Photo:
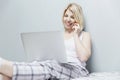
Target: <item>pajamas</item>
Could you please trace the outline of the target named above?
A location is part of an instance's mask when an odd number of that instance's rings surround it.
[[[48,60],[46,61],[41,62],[39,61],[35,61],[31,63],[21,63],[15,62],[13,65],[13,75],[12,80],[46,80],[50,78],[56,78],[60,80],[70,80],[74,78],[76,78],[81,76],[85,76],[89,73],[88,72],[87,70],[83,68],[78,65],[73,65],[70,63],[66,63],[62,64],[57,62],[58,61],[52,60]]]

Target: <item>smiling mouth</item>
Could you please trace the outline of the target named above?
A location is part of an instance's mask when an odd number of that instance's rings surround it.
[[[71,23],[67,23],[65,24],[69,27],[72,27],[74,25]]]

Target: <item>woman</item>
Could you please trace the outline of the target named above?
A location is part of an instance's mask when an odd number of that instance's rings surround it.
[[[1,58],[0,61],[0,72],[3,77],[3,80],[11,80],[9,79],[16,80],[43,80],[51,78],[57,78],[61,80],[68,80],[76,78],[82,76],[87,76],[88,74],[88,72],[86,68],[85,69],[86,63],[86,62],[89,58],[91,54],[91,41],[90,34],[87,32],[83,31],[84,28],[83,23],[83,15],[81,7],[78,4],[72,3],[68,5],[68,6],[65,10],[63,14],[63,22],[65,30],[64,37],[65,41],[65,45],[67,54],[67,57],[68,63],[58,63],[58,62],[54,60],[42,61],[44,62],[35,61],[31,63],[24,63],[8,61],[4,59]]]

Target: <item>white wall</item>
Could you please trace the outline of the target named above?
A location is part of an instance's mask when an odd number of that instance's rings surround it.
[[[63,28],[61,18],[63,11],[63,10],[68,3],[69,2],[76,2],[82,6],[84,12],[86,25],[86,30],[90,32],[92,37],[93,50],[91,59],[89,60],[89,64],[91,64],[87,66],[89,67],[91,71],[120,71],[120,58],[119,60],[120,54],[119,55],[120,51],[119,47],[120,45],[120,40],[119,36],[120,32],[119,33],[120,25],[120,5],[120,1],[116,0],[67,0],[40,0],[0,0],[0,56],[1,56],[10,60],[16,60],[21,61],[25,60],[25,53],[24,53],[20,37],[20,33],[22,32],[26,32],[46,30],[54,30],[61,29]]]
[[[103,0],[95,1],[97,0],[92,0],[91,2],[89,1],[87,5],[87,10],[88,10],[87,14],[86,19],[88,19],[86,25],[89,26],[89,29],[92,35],[93,49],[93,55],[91,59],[91,65],[92,71],[120,71],[120,54],[120,36],[119,38],[120,31],[119,33],[120,27],[120,5],[118,5],[118,3],[120,4],[120,1],[116,0]]]
[[[80,3],[82,5],[85,16],[86,25],[87,31],[91,32],[93,49],[91,60],[90,58],[89,63],[88,67],[92,72],[95,71],[120,71],[120,36],[119,38],[120,30],[119,32],[120,28],[120,1],[118,0],[82,0],[80,1],[76,0],[76,2]],[[69,0],[72,2],[74,2],[74,0]]]
[[[69,1],[62,0],[64,1],[56,0],[51,0],[53,1],[45,0],[11,0],[0,0],[0,56],[1,56],[7,59],[11,60],[24,61],[26,56],[24,52],[22,44],[21,39],[20,33],[23,32],[33,32],[47,30],[54,30],[63,29],[62,22],[62,17],[63,10],[68,2]]]

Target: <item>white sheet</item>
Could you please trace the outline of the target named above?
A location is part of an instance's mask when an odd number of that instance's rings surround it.
[[[95,73],[92,73],[88,76],[86,77],[82,77],[74,79],[71,80],[120,80],[120,72],[93,72]]]
[[[82,77],[74,79],[71,80],[120,80],[120,72],[93,72],[95,73],[91,73],[88,77]],[[2,80],[2,76],[0,74],[0,80]]]

